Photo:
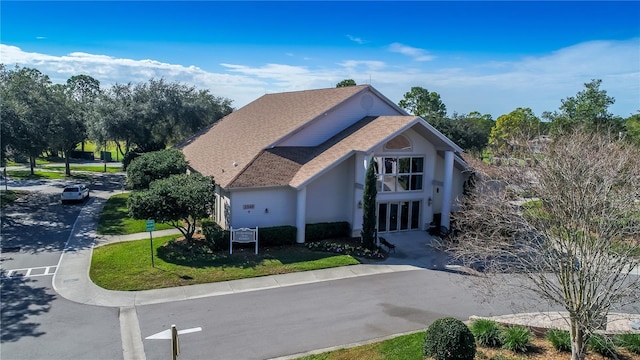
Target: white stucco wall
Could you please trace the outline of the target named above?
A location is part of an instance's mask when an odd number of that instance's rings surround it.
[[[354,162],[353,158],[349,158],[307,185],[306,218],[306,223],[345,221],[351,222],[354,204]]]
[[[296,191],[290,188],[281,187],[277,188],[267,188],[259,190],[233,190],[231,193],[231,224],[234,228],[247,227],[253,227],[257,226],[262,227],[290,225],[295,227],[296,207]]]
[[[223,228],[228,228],[230,217],[230,193],[216,186],[214,198],[215,200],[215,207],[214,220]]]
[[[452,211],[456,211],[457,207],[458,198],[463,194],[464,188],[464,181],[466,180],[467,176],[461,172],[458,168],[454,167],[453,172],[453,179],[452,190],[451,194],[452,200],[451,207]],[[441,201],[442,189],[440,185],[440,193],[434,196],[437,200],[434,204],[434,212],[441,212],[442,205]],[[436,167],[438,169],[442,169],[444,165],[444,158],[441,156],[437,156]],[[438,171],[434,180],[440,184],[442,184],[443,178],[443,171]]]
[[[437,152],[433,145],[411,128],[401,134],[405,136],[411,141],[412,151],[392,151],[384,149],[384,144],[374,149],[374,156],[415,156],[424,158],[423,189],[418,191],[388,193],[380,192],[377,197],[378,202],[391,201],[395,201],[418,200],[422,201],[420,216],[421,218],[419,228],[424,230],[426,225],[432,221],[433,209],[433,203],[430,207],[427,200],[432,197],[433,189],[433,182],[436,172],[441,172],[441,167],[437,167]]]
[[[365,117],[371,115],[379,116],[388,115],[401,115],[399,112],[370,91],[366,91],[361,94],[338,106],[325,114],[324,118],[317,119],[306,127],[302,129],[297,133],[279,143],[277,146],[316,146],[324,142],[344,129]]]

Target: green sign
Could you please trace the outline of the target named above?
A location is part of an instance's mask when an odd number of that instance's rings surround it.
[[[155,221],[153,220],[146,220],[146,231],[151,232],[155,230]]]

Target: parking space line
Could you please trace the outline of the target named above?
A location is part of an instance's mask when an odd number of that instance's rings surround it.
[[[48,266],[28,268],[7,270],[7,271],[3,278],[24,277],[32,277],[47,276],[54,275],[57,269],[57,264],[52,266]]]

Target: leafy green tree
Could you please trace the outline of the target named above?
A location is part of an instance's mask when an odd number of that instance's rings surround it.
[[[0,88],[2,127],[3,136],[6,143],[2,143],[3,148],[9,147],[15,151],[29,156],[31,174],[34,174],[35,160],[48,146],[49,128],[52,110],[50,88],[52,84],[48,76],[33,68],[21,68],[17,67],[12,70],[0,65]]]
[[[625,122],[626,136],[628,140],[637,145],[640,146],[640,112],[629,117]]]
[[[48,146],[56,151],[54,152],[62,151],[65,161],[65,172],[67,176],[71,176],[70,169],[70,162],[69,160],[71,151],[81,142],[86,138],[86,128],[83,120],[75,111],[74,105],[64,85],[56,84],[49,88],[50,107],[51,109],[48,127],[49,136],[48,139]]]
[[[616,100],[612,97],[608,96],[606,90],[601,90],[600,87],[602,80],[593,79],[590,83],[584,83],[585,89],[577,93],[575,97],[568,97],[561,101],[561,105],[558,111],[546,115],[552,121],[551,130],[554,135],[558,135],[571,130],[578,126],[594,131],[610,132],[616,134],[623,129],[623,124],[622,119],[613,115],[608,109]]]
[[[100,115],[98,123],[92,124],[91,133],[94,138],[104,138],[115,141],[122,156],[133,149],[141,153],[159,150],[178,143],[233,111],[230,100],[212,95],[206,90],[199,90],[194,87],[178,83],[152,79],[145,83],[133,84],[114,84],[100,99],[97,109]],[[124,149],[120,144],[124,143]]]
[[[214,203],[214,189],[215,183],[212,178],[204,176],[198,173],[173,175],[167,178],[153,181],[148,190],[136,191],[132,193],[128,200],[128,207],[131,216],[136,219],[153,219],[159,222],[168,224],[180,230],[185,239],[191,240],[196,229],[196,221],[208,217],[211,213]]]
[[[495,123],[490,114],[483,115],[478,112],[472,112],[466,115],[454,113],[451,119],[447,119],[434,124],[434,127],[466,151],[470,152],[479,153],[487,146],[489,137],[491,130]]]
[[[168,149],[143,154],[132,161],[127,168],[127,186],[134,190],[147,189],[153,181],[169,177],[170,175],[186,173],[188,166],[183,153],[177,149]]]
[[[373,250],[377,247],[376,238],[376,199],[377,195],[375,166],[374,165],[374,159],[372,158],[369,163],[365,177],[365,183],[363,193],[363,228],[361,232],[361,236],[362,244],[365,248]]]
[[[420,87],[412,87],[410,91],[404,94],[403,99],[397,104],[402,108],[406,110],[413,115],[421,117],[430,123],[446,118],[446,106],[442,102],[440,96],[437,92],[429,92],[426,88]]]
[[[51,121],[49,125],[49,145],[58,150],[62,151],[65,159],[65,171],[68,177],[71,175],[70,170],[70,154],[76,148],[78,144],[83,143],[87,138],[87,125],[93,113],[92,109],[94,101],[98,96],[100,92],[100,88],[99,81],[87,75],[76,75],[68,79],[66,85],[61,85],[57,84],[50,87],[51,111]]]
[[[354,79],[346,79],[336,84],[336,86],[337,88],[342,87],[355,86],[357,85]]]
[[[518,108],[508,114],[499,116],[496,121],[495,125],[492,129],[489,138],[489,143],[496,154],[505,153],[521,152],[528,147],[528,141],[533,139],[541,134],[541,121],[533,112],[530,108]]]

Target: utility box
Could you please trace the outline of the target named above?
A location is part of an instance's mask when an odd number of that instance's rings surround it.
[[[111,152],[105,151],[101,151],[100,156],[100,160],[107,162],[111,162],[112,160]]]

